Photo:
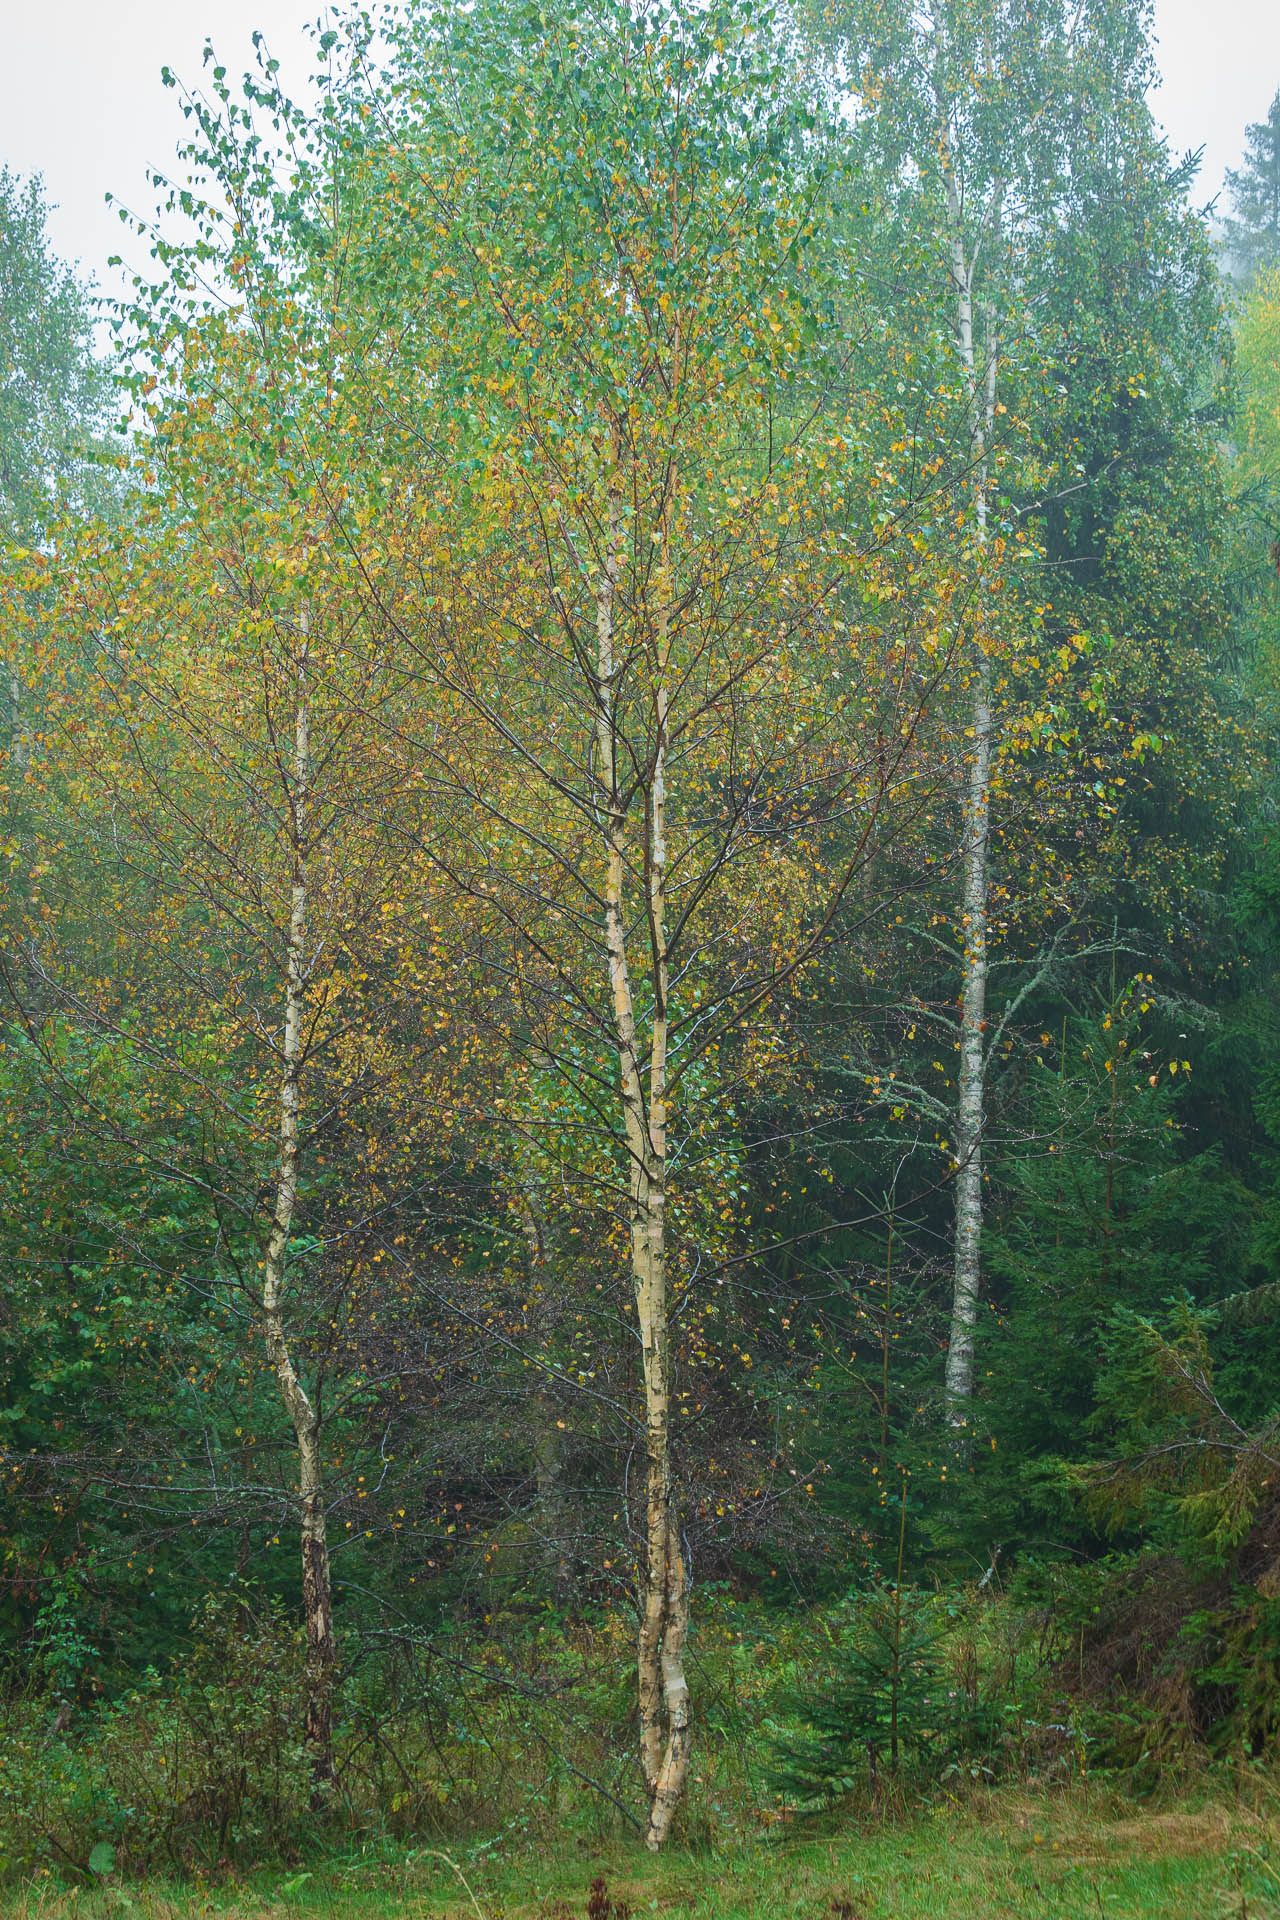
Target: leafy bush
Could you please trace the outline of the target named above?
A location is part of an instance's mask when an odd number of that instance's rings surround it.
[[[193,1624],[193,1646],[167,1677],[150,1670],[138,1687],[98,1717],[84,1738],[76,1738],[62,1711],[50,1723],[47,1695],[10,1702],[0,1758],[0,1858],[8,1867],[57,1866],[90,1877],[101,1871],[107,1847],[120,1864],[139,1869],[164,1862],[180,1868],[249,1852],[289,1856],[309,1815],[311,1769],[301,1737],[302,1640],[273,1605],[251,1612],[243,1601],[221,1597],[208,1601]]]

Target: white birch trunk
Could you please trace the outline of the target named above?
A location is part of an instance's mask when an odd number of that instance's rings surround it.
[[[689,1754],[690,1704],[683,1657],[689,1618],[689,1584],[684,1561],[670,1455],[671,1376],[665,1241],[669,967],[666,940],[666,744],[671,602],[670,492],[664,513],[658,642],[657,734],[651,790],[648,847],[648,896],[654,1003],[650,1061],[649,1142],[651,1157],[648,1214],[648,1326],[640,1315],[645,1357],[649,1468],[650,1539],[648,1581],[651,1586],[662,1580],[665,1621],[661,1650],[661,1689],[666,1741],[657,1777],[653,1783],[647,1845],[655,1851],[663,1845],[684,1791]],[[665,1534],[665,1553],[658,1559],[658,1531]]]
[[[308,653],[305,616],[297,674],[292,815],[290,823],[291,901],[286,950],[285,1009],[281,1059],[279,1153],[275,1205],[265,1256],[262,1301],[265,1343],[298,1448],[302,1581],[307,1640],[306,1736],[318,1785],[332,1779],[332,1686],[335,1657],[319,1417],[298,1376],[287,1341],[284,1322],[284,1295],[289,1243],[296,1207],[299,1174],[300,1094],[306,985],[305,949],[307,925],[306,842],[311,757]]]
[[[988,980],[988,911],[990,880],[990,789],[994,739],[991,662],[980,635],[975,641],[971,716],[972,750],[965,782],[962,835],[962,923],[963,957],[955,1150],[956,1166],[953,1248],[953,1297],[945,1380],[946,1418],[958,1437],[966,1433],[974,1378],[974,1347],[981,1288],[981,1251],[983,1220],[983,1146],[987,1101],[986,1003]],[[998,346],[990,313],[985,328],[983,363],[979,366],[975,340],[974,257],[967,254],[962,201],[951,158],[949,138],[944,132],[942,147],[950,270],[956,301],[956,340],[969,395],[969,436],[979,554],[987,545],[989,454],[995,419]],[[987,214],[998,224],[1001,194],[997,185]]]
[[[654,1851],[663,1846],[684,1790],[688,1759],[689,1696],[682,1658],[688,1623],[688,1589],[672,1483],[670,1452],[670,1356],[665,1241],[667,1061],[667,1007],[665,791],[666,657],[669,640],[669,515],[664,513],[662,605],[659,609],[657,731],[647,819],[647,916],[653,995],[646,1102],[625,919],[625,815],[616,775],[614,609],[618,568],[618,513],[615,495],[610,503],[605,564],[597,584],[596,749],[606,851],[605,935],[629,1176],[633,1278],[642,1355],[646,1445],[646,1547],[637,1648],[637,1674],[641,1764],[651,1803],[645,1843]]]
[[[945,1386],[948,1420],[957,1431],[966,1428],[974,1378],[974,1344],[981,1285],[981,1246],[983,1219],[982,1158],[986,1110],[986,1000],[988,969],[989,805],[992,729],[989,662],[983,657],[976,668],[973,713],[973,751],[966,784],[963,857],[963,982],[961,1002],[956,1141],[953,1298]]]

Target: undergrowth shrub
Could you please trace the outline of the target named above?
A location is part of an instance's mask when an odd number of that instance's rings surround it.
[[[1271,1757],[1280,1731],[1280,1506],[1272,1506],[1240,1547],[1225,1561],[1171,1551],[1138,1550],[1069,1568],[1060,1566],[1041,1573],[1038,1604],[1051,1618],[1058,1689],[1087,1737],[1091,1766],[1122,1777],[1127,1790],[1145,1793],[1223,1761],[1234,1767]],[[1022,1598],[1031,1599],[1031,1583],[1025,1582]]]
[[[881,1586],[847,1603],[828,1624],[829,1654],[824,1669],[778,1691],[777,1717],[771,1724],[770,1788],[799,1812],[814,1812],[859,1791],[874,1806],[905,1788],[936,1781],[967,1763],[988,1774],[995,1770],[1001,1719],[983,1692],[976,1638],[939,1597],[899,1586]]]
[[[93,1849],[110,1848],[114,1862],[131,1869],[182,1868],[262,1854],[287,1857],[295,1850],[308,1813],[312,1770],[300,1734],[304,1652],[302,1635],[270,1604],[251,1610],[242,1600],[217,1597],[194,1620],[191,1649],[166,1676],[150,1669],[131,1692],[94,1716],[86,1731],[51,1715],[47,1696],[36,1694],[9,1701],[0,1760],[0,1856],[11,1869],[51,1865],[91,1878]]]
[[[567,1621],[550,1611],[496,1614],[477,1628],[368,1635],[335,1692],[335,1789],[313,1810],[309,1759],[302,1737],[305,1648],[300,1630],[280,1607],[233,1595],[210,1603],[194,1623],[189,1650],[164,1673],[149,1671],[123,1699],[74,1711],[42,1671],[0,1705],[0,1866],[19,1873],[43,1865],[86,1884],[106,1858],[124,1874],[283,1862],[358,1838],[362,1857],[401,1875],[418,1839],[474,1860],[572,1837],[587,1846],[628,1832],[642,1808],[634,1752],[630,1621],[621,1609]],[[689,1648],[700,1726],[679,1833],[683,1844],[728,1845],[783,1818],[841,1801],[852,1814],[881,1819],[998,1777],[1048,1785],[1161,1748],[1152,1705],[1132,1686],[1095,1687],[1112,1580],[1079,1577],[1048,1594],[880,1586],[832,1607],[799,1612],[739,1602],[727,1591],[707,1597]],[[1239,1701],[1257,1740],[1273,1725],[1278,1609],[1254,1604],[1225,1634],[1214,1619],[1196,1624],[1198,1673],[1215,1699]]]
[[[531,1619],[513,1614],[491,1617],[482,1638],[442,1631],[430,1639],[394,1641],[382,1659],[368,1662],[343,1680],[336,1764],[345,1810],[362,1825],[400,1839],[421,1833],[453,1844],[496,1832],[548,1834],[572,1827],[593,1838],[616,1831],[626,1816],[633,1709],[627,1623],[622,1616],[566,1622],[549,1613]]]

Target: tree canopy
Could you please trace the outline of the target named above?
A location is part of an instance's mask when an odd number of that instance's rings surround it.
[[[288,100],[265,42],[242,82],[211,56],[177,185],[162,182],[151,264],[98,358],[89,295],[49,251],[40,186],[0,172],[0,621],[8,680],[0,963],[0,1240],[11,1285],[0,1329],[0,1519],[12,1761],[0,1754],[0,1837],[22,1863],[263,1847],[290,1858],[302,1826],[457,1819],[483,1777],[566,1783],[660,1849],[695,1820],[748,1630],[779,1651],[756,1700],[774,1793],[791,1812],[1005,1763],[1022,1660],[967,1624],[1000,1595],[1015,1636],[1044,1620],[1043,1696],[1103,1717],[1112,1647],[1129,1633],[1158,1560],[1180,1601],[1167,1659],[1218,1638],[1178,1723],[1189,1741],[1259,1737],[1280,1358],[1275,1332],[1280,1061],[1275,861],[1280,109],[1248,133],[1228,247],[1250,282],[1236,300],[1147,106],[1154,54],[1143,0],[956,0],[765,11],[736,0],[436,9],[413,1],[325,26],[311,103]],[[165,1741],[202,1782],[164,1816],[136,1789]]]

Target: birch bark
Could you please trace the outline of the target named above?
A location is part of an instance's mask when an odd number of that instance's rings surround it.
[[[290,916],[286,941],[285,1002],[281,1057],[279,1148],[275,1203],[265,1256],[262,1301],[265,1346],[295,1435],[298,1455],[303,1600],[307,1640],[307,1690],[304,1726],[318,1790],[332,1781],[332,1693],[335,1653],[321,1449],[321,1416],[297,1373],[286,1332],[284,1306],[289,1244],[297,1204],[300,1152],[300,1118],[306,984],[308,802],[311,771],[309,643],[304,615],[297,665],[292,807],[288,827],[291,874]]]
[[[647,1099],[625,910],[627,805],[619,783],[614,623],[620,551],[618,494],[611,490],[605,559],[596,586],[596,750],[606,862],[605,938],[629,1177],[632,1269],[642,1356],[646,1446],[646,1541],[637,1647],[637,1673],[641,1764],[651,1804],[645,1842],[652,1851],[662,1847],[684,1790],[688,1759],[689,1698],[683,1660],[688,1624],[688,1588],[671,1473],[670,1362],[666,1258],[666,1120],[668,1081],[668,963],[666,941],[666,776],[667,678],[670,637],[670,487],[663,511],[660,600],[657,621],[656,731],[646,797],[645,841],[645,905],[652,998],[649,1026]]]
[[[948,1422],[959,1437],[966,1432],[974,1377],[974,1345],[980,1295],[983,1212],[983,1145],[987,1104],[986,1003],[989,971],[988,918],[990,875],[990,790],[994,737],[991,660],[979,632],[973,650],[972,749],[965,781],[962,835],[962,921],[963,955],[955,1155],[957,1163],[953,1241],[953,1294],[945,1386]],[[943,102],[944,124],[941,146],[950,271],[955,298],[957,346],[968,390],[970,458],[980,565],[988,542],[989,455],[995,420],[998,344],[991,309],[986,310],[981,362],[976,342],[974,280],[978,251],[999,224],[1003,188],[997,180],[972,253],[967,247],[962,195],[954,167]]]

